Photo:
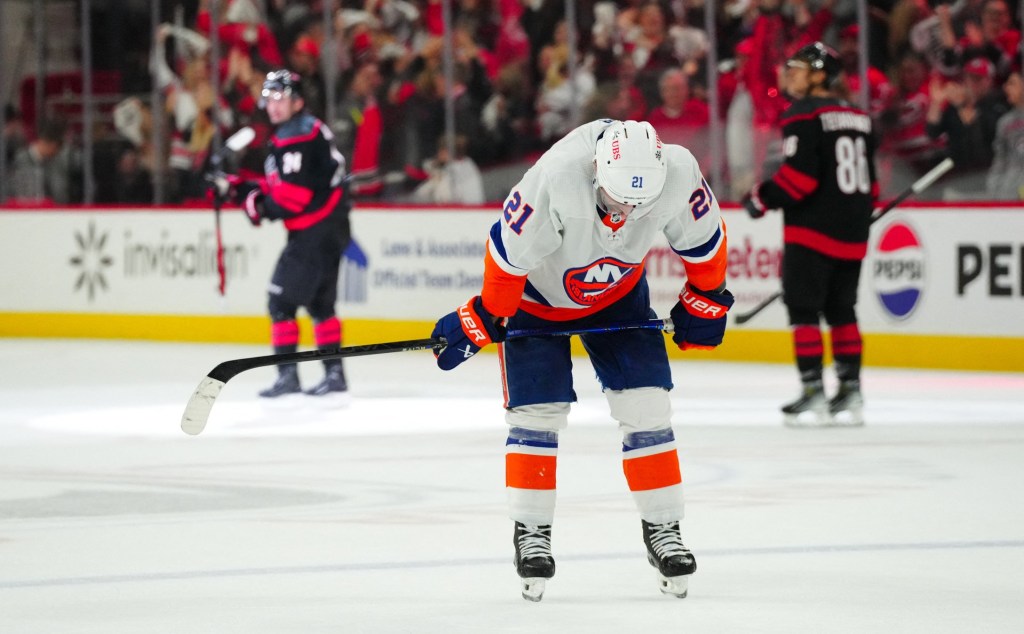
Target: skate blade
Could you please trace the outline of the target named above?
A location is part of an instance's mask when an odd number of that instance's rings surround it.
[[[833,426],[834,422],[831,415],[825,410],[820,411],[814,410],[810,410],[796,414],[784,413],[784,426],[792,428],[816,428]]]
[[[527,600],[533,602],[539,602],[543,597],[546,585],[546,578],[532,577],[530,578],[522,578],[522,597]]]
[[[671,596],[679,598],[686,598],[688,593],[688,582],[690,575],[686,575],[673,577],[666,577],[658,573],[659,584],[659,588],[662,593]]]
[[[338,409],[347,407],[351,404],[352,398],[351,393],[347,391],[345,392],[332,392],[322,395],[306,395],[308,402],[319,408],[328,409]]]
[[[862,408],[852,408],[847,410],[842,410],[833,414],[832,413],[833,425],[839,427],[858,427],[864,425],[863,411]]]

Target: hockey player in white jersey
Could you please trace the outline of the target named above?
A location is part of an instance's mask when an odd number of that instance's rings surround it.
[[[552,326],[576,329],[654,317],[644,270],[644,259],[661,234],[682,261],[687,278],[672,312],[674,342],[682,349],[711,349],[721,343],[733,297],[725,288],[726,231],[717,202],[691,153],[682,146],[663,144],[649,122],[601,120],[579,126],[545,153],[508,195],[502,215],[489,231],[482,293],[438,321],[432,335],[446,337],[447,346],[436,353],[438,366],[449,371],[490,343],[498,343],[509,432],[506,445],[506,485],[510,516],[514,523],[515,566],[523,582],[523,597],[537,602],[556,569],[551,547],[559,432],[566,427],[570,403],[576,401],[571,372],[570,343],[566,337],[521,337],[504,341],[505,330]],[[580,335],[623,438],[622,469],[642,519],[642,532],[650,563],[657,568],[663,592],[684,598],[696,561],[682,541],[683,495],[668,392],[672,385],[664,337],[657,329],[634,329]]]

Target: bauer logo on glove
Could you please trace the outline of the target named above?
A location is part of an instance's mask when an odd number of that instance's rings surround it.
[[[505,327],[495,321],[494,317],[483,307],[480,296],[476,296],[453,312],[441,318],[436,324],[431,336],[445,338],[446,346],[434,352],[438,366],[444,370],[450,370],[476,354],[483,346],[504,341],[506,331]]]
[[[670,313],[674,328],[673,340],[681,350],[698,349],[710,350],[721,344],[724,337],[727,312],[734,302],[734,297],[729,291],[724,289],[719,292],[702,291],[687,282],[679,296],[679,300],[672,309]]]

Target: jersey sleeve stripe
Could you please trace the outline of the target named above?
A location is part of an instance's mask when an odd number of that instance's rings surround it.
[[[317,210],[311,213],[307,213],[284,219],[285,227],[289,230],[300,230],[305,229],[319,222],[328,216],[333,211],[340,201],[342,193],[340,189],[335,189],[324,206]]]
[[[487,249],[484,260],[484,279],[481,293],[481,297],[484,308],[493,315],[501,317],[507,317],[515,314],[520,304],[526,282],[526,276],[513,274],[506,271],[492,255],[492,249]]]
[[[722,237],[722,230],[720,226],[709,239],[704,244],[688,249],[678,250],[673,248],[674,252],[681,257],[695,261],[705,258],[717,248]]]
[[[816,189],[817,185],[817,180],[800,172],[789,166],[784,164],[772,178],[771,181],[784,191],[795,202],[800,202]]]
[[[720,237],[717,242],[717,247],[710,258],[697,262],[684,258],[682,259],[688,280],[697,288],[708,290],[717,289],[725,283],[726,270],[728,262],[727,231],[723,221],[719,228]]]
[[[273,186],[271,190],[271,197],[275,203],[287,210],[296,213],[303,211],[305,207],[312,199],[314,193],[309,189],[292,183],[282,182]]]
[[[502,267],[507,272],[512,274],[525,275],[526,272],[513,265],[509,262],[507,252],[505,248],[501,233],[501,221],[494,223],[490,229],[488,245],[488,249],[498,265]]]
[[[783,164],[780,168],[776,176],[783,179],[797,191],[801,193],[805,196],[817,189],[819,183],[817,179],[796,169],[788,164]]]

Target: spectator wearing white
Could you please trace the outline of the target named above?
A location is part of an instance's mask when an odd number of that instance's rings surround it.
[[[428,179],[417,187],[413,195],[415,202],[439,204],[452,203],[472,205],[485,203],[484,185],[481,173],[474,161],[466,155],[467,139],[460,135],[455,138],[455,155],[453,160],[449,160],[449,154],[445,136],[440,137],[436,156],[425,161],[425,170],[429,175]]]
[[[586,67],[578,66],[574,77],[570,77],[568,71],[568,60],[570,51],[567,41],[567,24],[563,21],[558,24],[555,33],[555,43],[542,49],[538,57],[538,64],[543,80],[536,102],[537,117],[540,129],[540,138],[545,141],[556,141],[579,125],[581,116],[581,108],[577,108],[574,115],[574,104],[581,104],[589,100],[596,87],[594,76]]]
[[[150,66],[157,87],[166,93],[166,111],[173,116],[173,124],[169,166],[177,174],[177,195],[202,195],[206,185],[196,178],[206,157],[216,126],[227,129],[233,124],[233,113],[224,101],[220,99],[219,119],[214,121],[214,102],[220,97],[214,93],[210,77],[208,54],[210,41],[195,31],[163,23],[157,30]],[[176,75],[167,62],[165,55],[165,43],[169,37],[177,38],[181,44],[185,60],[182,76]]]

